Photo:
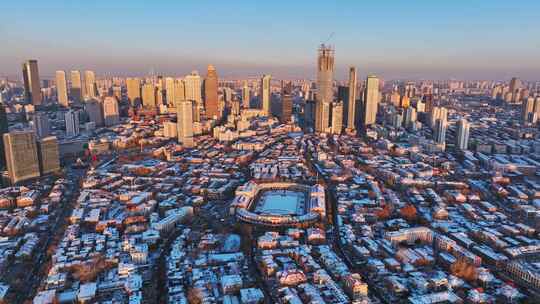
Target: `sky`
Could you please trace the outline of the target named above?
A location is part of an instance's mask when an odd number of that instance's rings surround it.
[[[522,0],[335,0],[319,1],[287,0],[248,1],[232,0],[64,0],[4,0],[0,12],[0,75],[20,77],[21,63],[27,59],[38,59],[41,77],[52,77],[55,70],[87,69],[94,70],[100,75],[141,76],[154,72],[162,75],[182,76],[195,69],[204,74],[208,64],[215,65],[221,78],[257,77],[266,73],[282,78],[315,78],[317,49],[323,41],[335,47],[336,79],[346,79],[348,66],[357,66],[361,78],[371,72],[386,79],[484,79],[505,80],[513,76],[540,81],[540,0]]]

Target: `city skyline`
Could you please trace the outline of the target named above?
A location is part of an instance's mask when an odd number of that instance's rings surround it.
[[[540,27],[533,13],[539,5],[531,1],[504,2],[494,1],[469,5],[463,1],[433,4],[425,1],[410,3],[352,3],[309,4],[301,1],[287,5],[283,11],[281,3],[264,4],[245,2],[234,6],[206,1],[177,4],[165,1],[149,5],[138,1],[129,7],[102,2],[65,4],[60,1],[49,1],[46,6],[31,0],[24,3],[8,3],[2,17],[6,25],[0,28],[5,37],[4,56],[0,57],[1,76],[18,77],[21,62],[29,58],[38,59],[42,78],[53,78],[56,70],[93,70],[99,75],[140,76],[152,71],[168,75],[188,74],[192,69],[203,73],[209,63],[217,67],[222,78],[255,76],[267,73],[279,78],[311,78],[315,74],[312,62],[313,48],[325,41],[336,48],[336,80],[346,80],[349,65],[357,66],[359,78],[373,72],[384,79],[454,78],[503,80],[515,75],[526,80],[539,80],[539,65],[535,52],[539,43],[530,37],[538,36]],[[61,36],[56,31],[42,31],[43,28],[63,28]],[[205,23],[195,21],[185,16],[196,16]],[[29,21],[22,24],[16,23],[22,18]],[[119,17],[114,13],[121,10],[123,15]],[[263,32],[263,36],[253,34]],[[276,55],[286,53],[285,57]]]

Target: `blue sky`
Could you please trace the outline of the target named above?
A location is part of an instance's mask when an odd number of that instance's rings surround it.
[[[233,1],[214,0],[182,1],[95,0],[89,1],[25,0],[13,1],[5,0],[0,11],[0,75],[18,75],[21,62],[28,58],[38,59],[42,75],[48,76],[58,69],[94,69],[100,74],[145,75],[151,70],[170,75],[182,75],[194,69],[204,70],[208,63],[215,64],[220,75],[232,77],[254,76],[269,72],[279,77],[314,77],[317,46],[333,32],[330,42],[336,49],[336,78],[346,78],[346,66],[356,65],[361,75],[375,73],[387,78],[477,78],[504,79],[516,75],[526,79],[540,80],[540,1],[532,0],[449,0],[325,1]]]

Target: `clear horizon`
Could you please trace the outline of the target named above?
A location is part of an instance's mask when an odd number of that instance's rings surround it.
[[[452,1],[448,3],[425,1],[362,3],[313,3],[309,1],[258,3],[248,1],[218,2],[205,0],[195,2],[157,1],[150,3],[131,1],[127,3],[101,1],[73,2],[32,0],[6,3],[0,15],[4,23],[0,28],[4,41],[3,54],[0,58],[0,75],[20,78],[20,64],[27,59],[38,59],[41,77],[52,77],[55,70],[87,69],[96,71],[97,75],[144,76],[152,70],[163,75],[182,76],[196,69],[203,75],[208,64],[214,64],[221,78],[253,77],[265,73],[273,74],[277,78],[315,78],[317,46],[334,33],[329,41],[336,49],[336,80],[347,79],[347,66],[357,66],[361,78],[372,72],[386,79],[476,79],[507,80],[514,76],[531,81],[540,80],[540,61],[537,54],[540,44],[540,20],[538,16],[540,5],[537,1]]]

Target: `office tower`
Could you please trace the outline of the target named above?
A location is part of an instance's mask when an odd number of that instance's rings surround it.
[[[306,100],[305,103],[304,108],[303,123],[303,127],[307,132],[310,128],[311,130],[314,126],[316,113],[316,102],[313,100]]]
[[[218,109],[218,78],[216,70],[213,65],[208,65],[207,76],[204,82],[205,98],[205,109],[207,118],[215,118],[220,119],[221,115],[220,111]]]
[[[132,107],[139,107],[141,103],[141,84],[139,79],[137,78],[127,78],[126,80],[127,94],[128,100],[130,103]]]
[[[417,105],[417,110],[418,112],[422,112],[431,113],[432,110],[434,106],[433,97],[433,95],[429,95],[431,94],[423,96],[423,98],[424,110],[422,111]]]
[[[331,126],[331,132],[334,134],[341,134],[343,126],[343,103],[342,101],[332,102],[331,117],[332,115]]]
[[[111,126],[115,125],[119,123],[119,105],[117,99],[114,97],[106,97],[103,102],[103,106],[104,122],[106,126]]]
[[[442,107],[434,106],[431,110],[429,118],[430,126],[433,130],[435,127],[436,121],[439,119],[444,119],[446,122],[447,118],[448,111],[446,108]]]
[[[270,106],[271,108],[271,75],[265,75],[261,78],[260,91],[260,98],[262,107],[263,115],[267,115],[266,116],[270,115],[271,111]]]
[[[185,89],[184,79],[176,79],[174,84],[175,90],[174,88],[175,98],[173,101],[173,105],[171,106],[175,107],[180,101],[186,100]]]
[[[56,79],[57,99],[59,104],[65,107],[69,106],[68,94],[67,85],[66,75],[65,71],[56,71]]]
[[[527,97],[522,104],[522,121],[524,124],[532,122],[532,118],[534,111],[535,101],[533,97]]]
[[[95,98],[97,95],[97,89],[96,84],[95,73],[92,71],[88,70],[84,72],[84,96],[90,98]]]
[[[156,107],[157,91],[155,86],[151,83],[145,83],[142,88],[142,103],[144,108],[152,109]]]
[[[396,111],[397,112],[392,113],[391,119],[391,123],[394,128],[398,129],[402,127],[403,121],[403,116],[400,112]]]
[[[417,117],[417,112],[415,108],[411,107],[410,107],[405,110],[404,121],[405,127],[408,128],[412,125],[410,124],[416,123]]]
[[[366,85],[364,93],[362,113],[363,117],[362,123],[364,128],[375,123],[378,108],[379,96],[379,79],[373,75],[369,75],[366,81]]]
[[[348,120],[348,114],[349,108],[348,110],[349,104],[349,87],[340,85],[337,88],[337,101],[342,101],[343,103],[343,120],[342,124],[343,126],[347,126]]]
[[[71,87],[70,91],[71,99],[75,102],[81,102],[83,99],[82,82],[81,75],[80,71],[76,70],[74,70],[70,72],[71,76]]]
[[[519,100],[520,91],[522,87],[522,84],[520,79],[515,77],[513,77],[510,82],[509,88],[510,90],[511,98],[511,102],[513,103],[517,103]]]
[[[38,177],[40,176],[35,135],[33,131],[18,131],[4,134],[3,137],[7,167],[10,180],[12,184],[29,179]]]
[[[177,123],[175,123],[170,121],[166,121],[163,123],[164,129],[164,137],[171,138],[176,138],[178,137],[177,132],[178,130]]]
[[[540,96],[538,96],[535,98],[534,107],[534,111],[536,115],[537,118],[540,118]]]
[[[94,99],[90,99],[85,102],[85,103],[84,107],[87,114],[90,122],[94,122],[97,127],[100,127],[104,125],[103,113],[102,109],[102,105],[98,100]]]
[[[60,167],[59,151],[57,138],[54,136],[50,136],[40,139],[37,144],[38,152],[38,156],[40,168],[41,175],[44,175],[52,173],[59,172],[61,168]]]
[[[445,119],[437,119],[435,125],[435,141],[439,144],[445,144],[446,136],[447,124],[447,120]]]
[[[34,105],[41,105],[42,103],[41,85],[40,82],[37,60],[27,60],[22,66],[25,94],[26,101],[30,102]]]
[[[202,95],[201,97],[202,80],[200,76],[197,71],[193,71],[191,74],[184,77],[185,96],[185,100],[190,100],[194,102],[197,108],[202,108]]]
[[[45,113],[40,112],[36,112],[33,117],[33,122],[35,133],[36,131],[37,138],[43,138],[49,136],[50,132],[50,122],[47,114]]]
[[[168,107],[174,107],[175,101],[175,79],[171,77],[166,77],[165,80],[165,87],[166,103]]]
[[[293,102],[292,87],[292,82],[291,84],[290,82],[283,86],[282,91],[282,99],[281,108],[280,119],[282,123],[288,123],[291,121],[292,111]]]
[[[243,81],[242,94],[242,104],[243,108],[247,109],[250,108],[250,101],[251,97],[250,95],[250,91],[247,80],[245,80]]]
[[[177,127],[178,141],[182,143],[186,147],[194,147],[193,136],[193,112],[194,102],[190,100],[186,100],[178,103],[177,106]]]
[[[347,117],[347,129],[351,131],[355,130],[356,114],[356,110],[357,88],[357,71],[355,67],[349,67],[349,80],[348,97],[348,101],[342,100],[343,102],[347,102],[347,109],[346,113]]]
[[[7,115],[4,104],[0,101],[0,170],[2,170],[6,165],[6,161],[4,148],[3,137],[4,134],[8,133],[9,129],[8,128],[8,122]]]
[[[469,122],[467,122],[467,120],[462,118],[457,122],[456,141],[456,148],[462,151],[464,151],[468,149],[469,136],[470,126]]]
[[[64,115],[66,131],[67,136],[77,136],[79,133],[79,123],[80,125],[79,119],[79,115],[78,111],[70,110],[64,114]]]
[[[318,132],[326,132],[328,127],[330,104],[333,100],[333,82],[334,60],[334,50],[330,47],[322,44],[318,51],[317,86],[318,92],[316,96],[316,106],[315,129]]]

